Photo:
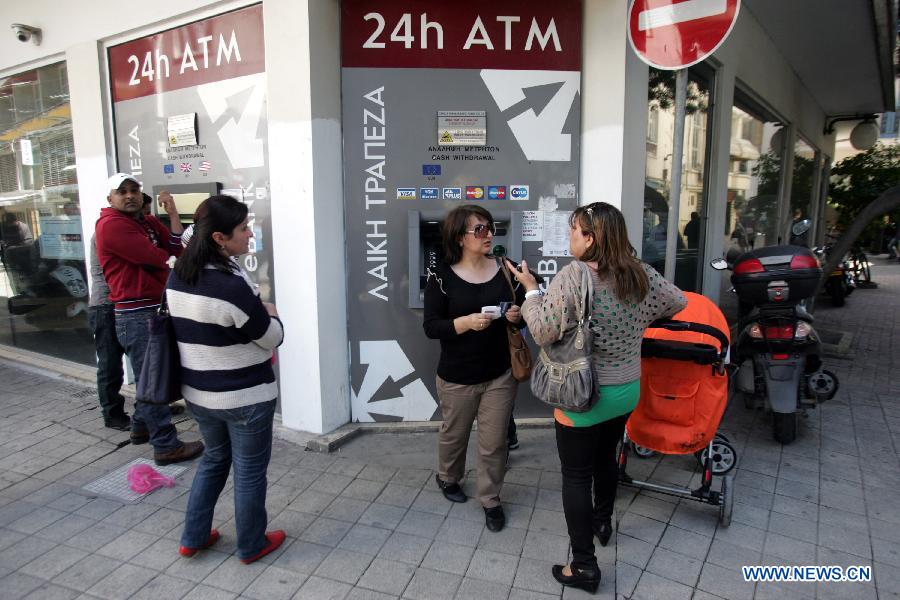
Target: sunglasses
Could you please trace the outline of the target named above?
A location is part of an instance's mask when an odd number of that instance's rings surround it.
[[[480,224],[475,225],[472,230],[466,230],[465,233],[471,233],[475,238],[479,239],[483,239],[487,237],[489,232],[492,236],[496,234],[496,228],[495,224],[491,223],[490,225]]]

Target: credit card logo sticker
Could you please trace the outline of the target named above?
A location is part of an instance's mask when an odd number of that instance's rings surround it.
[[[457,187],[452,187],[450,188],[443,188],[443,199],[448,200],[462,200],[462,192],[461,188]]]
[[[420,199],[425,200],[435,200],[439,198],[439,188],[433,187],[426,188],[420,188]]]
[[[399,188],[399,186],[396,190],[397,194],[397,199],[401,199],[414,200],[417,198],[417,189],[413,187],[414,188]]]
[[[502,200],[506,199],[506,186],[489,186],[488,191],[488,198],[494,200]]]
[[[466,186],[466,198],[476,200],[484,198],[484,186]]]
[[[509,191],[510,199],[515,200],[529,200],[529,185],[511,185]]]

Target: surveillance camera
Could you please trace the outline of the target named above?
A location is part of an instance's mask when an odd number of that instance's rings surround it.
[[[35,45],[39,45],[41,40],[41,29],[39,28],[17,23],[11,25],[11,26],[18,41],[25,43],[31,40]]]

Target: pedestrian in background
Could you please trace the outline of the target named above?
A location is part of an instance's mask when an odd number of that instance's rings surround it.
[[[97,390],[105,427],[125,431],[131,430],[131,419],[124,409],[125,399],[120,390],[124,382],[123,357],[125,352],[116,335],[114,304],[109,301],[109,288],[103,275],[97,255],[95,234],[90,239],[90,268],[91,284],[89,300],[88,319],[94,338],[97,357]]]
[[[597,401],[587,412],[578,413],[555,409],[557,445],[563,479],[562,500],[572,551],[571,565],[554,565],[552,575],[560,583],[593,592],[597,589],[601,575],[594,552],[593,533],[604,547],[610,540],[618,475],[616,460],[616,446],[623,436],[625,424],[640,395],[640,374],[641,342],[644,331],[652,321],[678,313],[687,304],[683,293],[651,267],[638,259],[628,239],[624,217],[620,211],[607,203],[597,202],[575,210],[570,219],[570,254],[590,268],[595,293],[591,302],[590,327],[593,337],[591,364],[594,384],[597,388]],[[566,265],[552,280],[543,299],[536,283],[523,260],[521,272],[508,262],[509,271],[528,291],[521,311],[537,344],[546,345],[562,339],[565,330],[578,326],[577,298],[586,291],[580,289],[581,271],[575,264]]]
[[[234,470],[234,501],[238,558],[247,565],[277,549],[287,536],[282,529],[265,533],[268,520],[266,511],[267,471],[272,449],[273,422],[278,390],[271,362],[272,351],[283,341],[283,329],[274,305],[262,301],[233,258],[248,252],[252,231],[248,224],[248,206],[227,195],[209,197],[197,208],[192,238],[177,262],[167,290],[168,305],[180,351],[182,391],[207,446],[191,488],[179,553],[189,557],[217,542],[220,533],[212,528],[214,509],[232,466]]]
[[[436,273],[430,272],[425,290],[423,328],[428,338],[440,340],[441,350],[436,379],[437,390],[443,421],[439,433],[437,485],[451,502],[465,502],[467,497],[459,485],[465,473],[466,452],[473,422],[478,420],[477,496],[484,510],[486,527],[491,531],[500,531],[506,522],[500,499],[508,454],[507,430],[518,385],[512,374],[505,322],[521,324],[520,305],[525,296],[522,288],[514,295],[500,264],[491,254],[495,227],[492,215],[480,205],[463,205],[449,211],[442,228],[445,261],[439,265]],[[482,311],[482,307],[498,307],[497,317]],[[501,302],[512,303],[503,316],[498,313]]]

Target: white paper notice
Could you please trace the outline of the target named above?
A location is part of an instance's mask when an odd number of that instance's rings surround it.
[[[52,217],[40,217],[41,232],[40,239],[40,249],[41,257],[47,259],[63,259],[84,260],[84,245],[82,239],[81,217],[60,215]]]
[[[196,128],[196,113],[189,113],[187,114],[177,115],[168,117],[167,126],[168,139],[170,147],[179,147],[197,145]]]
[[[522,211],[522,241],[543,241],[543,213],[540,211]]]
[[[543,256],[571,256],[569,250],[569,223],[570,211],[559,211],[549,212],[543,212]]]
[[[33,166],[34,164],[33,152],[31,140],[24,138],[20,139],[20,145],[21,159],[22,165],[29,166]]]
[[[486,111],[438,111],[437,115],[438,121],[438,144],[446,146],[458,146],[462,145],[483,146],[487,144]]]

